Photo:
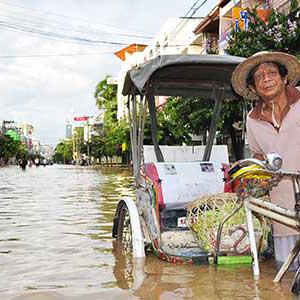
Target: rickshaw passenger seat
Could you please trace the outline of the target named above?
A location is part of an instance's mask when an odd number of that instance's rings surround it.
[[[198,161],[194,162],[177,162],[173,163],[165,162],[145,163],[145,175],[153,182],[154,189],[160,210],[174,206],[180,206],[184,207],[186,203],[187,203],[202,195],[219,193],[224,191],[224,175],[222,169],[222,164],[213,162],[205,162]]]

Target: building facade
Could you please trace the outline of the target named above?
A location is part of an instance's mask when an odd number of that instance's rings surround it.
[[[247,29],[247,24],[248,20],[247,18],[246,9],[252,9],[256,8],[259,15],[262,19],[265,19],[269,13],[271,8],[287,14],[289,13],[291,2],[290,0],[221,0],[201,22],[195,27],[194,33],[200,37],[206,36],[208,41],[207,45],[209,46],[207,53],[215,53],[224,54],[224,50],[227,45],[227,40],[233,28],[237,26],[241,29]],[[299,5],[300,5],[300,0],[297,0]]]
[[[129,46],[116,53],[116,54],[120,59],[120,53],[125,52],[122,56],[123,58],[121,66],[121,70],[118,76],[118,91],[117,95],[118,103],[118,119],[124,118],[127,114],[127,108],[126,106],[127,98],[122,95],[122,91],[126,74],[132,67],[136,67],[160,55],[175,54],[201,54],[203,51],[203,44],[198,42],[199,37],[194,35],[193,30],[202,18],[169,18],[158,33],[150,42],[148,46],[144,45],[135,48],[138,50],[133,52],[131,47]],[[162,103],[166,100],[162,98],[157,98],[156,101]]]

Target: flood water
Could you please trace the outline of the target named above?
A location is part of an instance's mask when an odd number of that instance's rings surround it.
[[[201,299],[205,300],[228,299],[298,299],[290,293],[290,289],[294,273],[287,273],[280,284],[272,283],[276,271],[271,262],[261,264],[261,276],[259,280],[253,280],[251,265],[217,266],[172,265],[150,255],[143,261],[133,261],[130,256],[125,256],[114,244],[111,235],[113,214],[118,200],[123,196],[130,196],[134,194],[131,188],[132,180],[129,173],[125,171],[73,166],[55,166],[33,167],[24,171],[15,166],[0,168],[0,300],[57,300],[144,299]]]

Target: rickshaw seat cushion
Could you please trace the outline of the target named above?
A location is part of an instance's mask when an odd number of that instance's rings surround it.
[[[153,183],[158,203],[160,209],[166,208],[170,205],[178,204],[182,205],[189,202],[202,195],[219,193],[224,191],[224,177],[221,163],[196,161],[197,162],[174,162],[176,163],[165,162],[146,163],[144,166],[144,171],[146,175]]]

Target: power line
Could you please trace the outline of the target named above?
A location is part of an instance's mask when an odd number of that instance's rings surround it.
[[[170,35],[170,36],[174,36],[179,29],[184,26],[187,21],[192,18],[197,11],[208,1],[206,0],[204,0],[197,8],[196,6],[199,2],[201,0],[197,0],[191,7],[184,16],[185,17],[182,17],[180,21],[175,27]],[[189,13],[192,12],[191,14]]]
[[[23,6],[14,5],[10,3],[8,3],[2,0],[1,2],[0,0],[0,5],[9,6],[16,8],[20,9],[21,10],[21,14],[26,14],[35,18],[34,19],[38,18],[37,17],[41,19],[42,18],[44,22],[45,20],[45,16],[47,20],[48,18],[49,20],[49,15],[55,16],[56,17],[63,18],[64,22],[66,19],[76,20],[82,22],[87,23],[89,27],[91,26],[90,22],[91,21],[86,19],[59,14],[47,11],[43,11],[35,9],[30,8],[30,9]],[[105,34],[116,35],[128,37],[145,38],[150,39],[155,34],[151,33],[149,33],[145,36],[146,35],[130,34],[120,33],[116,33],[109,31],[111,32],[102,32]],[[104,23],[97,23],[93,22],[92,26],[104,26],[111,28],[114,28],[120,31],[120,28],[116,26],[110,24]],[[13,13],[16,13],[16,10],[13,10]]]
[[[127,43],[117,42],[113,42],[102,40],[93,40],[88,38],[76,36],[72,36],[53,32],[29,27],[12,24],[5,22],[0,21],[0,28],[7,29],[11,29],[17,31],[25,32],[45,37],[51,37],[51,38],[80,43],[88,44],[93,45],[97,45],[101,44],[112,45],[123,46],[129,44]]]
[[[67,56],[81,56],[100,55],[110,55],[115,53],[113,52],[92,52],[88,53],[64,53],[44,54],[39,54],[19,55],[0,55],[0,59],[20,58],[29,58],[48,57]],[[172,45],[168,45],[167,47],[179,47],[186,46],[186,44],[176,44]],[[199,46],[199,44],[197,43],[192,43],[188,45],[192,46],[195,45],[195,46]]]
[[[188,11],[184,17],[190,17],[194,16],[197,11],[209,0],[204,0],[198,7],[197,4],[198,4],[200,0],[197,0]],[[191,15],[188,14],[192,11],[193,11]]]
[[[22,32],[34,36],[52,40],[56,40],[70,43],[82,44],[86,46],[100,47],[107,46],[125,46],[133,42],[124,40],[129,38],[142,39],[151,39],[152,37],[133,34],[106,32],[99,28],[95,28],[94,24],[85,24],[85,28],[80,24],[75,24],[76,26],[70,23],[65,22],[66,18],[72,19],[72,17],[65,16],[47,12],[47,16],[43,15],[40,11],[33,9],[26,9],[26,8],[6,3],[0,0],[0,5],[4,5],[4,9],[0,10],[0,29],[9,31]],[[99,39],[99,35],[109,35],[109,38]],[[61,18],[49,19],[49,14]],[[63,16],[63,21],[60,20]],[[8,8],[13,7],[14,9]]]
[[[194,10],[194,8],[200,0],[197,0],[191,7],[184,16],[185,17],[187,17],[188,16],[190,12]]]
[[[87,34],[100,34],[104,35],[115,36],[125,38],[151,39],[152,39],[152,37],[133,34],[107,32],[97,28],[90,28],[87,30],[83,30],[86,28],[80,29],[82,30],[75,29],[71,26],[70,28],[69,24],[57,22],[52,21],[47,24],[46,20],[38,20],[38,18],[35,18],[31,19],[26,16],[10,15],[1,15],[2,12],[0,10],[0,17],[3,18],[3,22],[7,19],[7,22],[11,21],[15,24],[25,24],[28,26],[45,27],[45,24],[47,27],[51,27],[55,30],[64,31],[72,31]],[[70,29],[68,29],[68,25]]]
[[[98,55],[102,55],[115,54],[112,52],[97,52],[95,53],[67,53],[49,54],[42,54],[24,55],[0,55],[0,59],[20,58],[27,58],[44,57],[48,57],[67,56],[83,56]]]
[[[110,41],[108,40],[91,38],[73,34],[74,29],[71,26],[71,30],[73,32],[67,31],[68,29],[65,23],[51,21],[51,26],[47,25],[50,29],[43,29],[45,26],[45,20],[38,15],[38,19],[33,18],[34,14],[30,13],[29,18],[25,15],[26,16],[10,15],[5,17],[9,21],[1,20],[1,10],[0,12],[0,29],[21,32],[32,35],[54,40],[60,40],[66,42],[78,43],[90,46],[124,46],[128,45],[128,42],[114,41]],[[197,0],[192,6],[186,15],[186,16],[192,11],[193,11],[192,15],[194,15],[198,9],[204,5],[208,0],[204,0],[198,7],[197,5],[200,0]],[[150,38],[148,37],[133,35],[119,34],[125,37],[134,36],[140,38]],[[174,47],[182,46],[184,45],[171,45]],[[58,31],[51,30],[54,25],[54,29],[58,29]],[[39,55],[33,55],[30,57],[39,57]],[[75,32],[83,32],[81,31],[75,30]],[[84,31],[84,33],[92,33],[90,32]],[[10,21],[12,18],[13,22]]]
[[[77,40],[76,43],[77,44],[82,44],[87,46],[100,47],[104,47],[102,46],[108,47],[106,46],[111,46],[113,45],[101,44],[94,44],[92,45],[87,43],[83,43]],[[13,28],[3,27],[1,28],[1,24],[0,26],[0,30],[2,29],[2,30],[17,32],[19,32],[21,31]],[[59,41],[59,39],[57,38],[46,35],[42,35],[42,38],[45,39]],[[27,35],[29,35],[37,37],[38,35],[29,31],[25,31]],[[74,43],[74,41],[68,40],[63,40],[63,42],[69,42]],[[125,44],[124,42],[124,45],[127,45],[127,43]]]

